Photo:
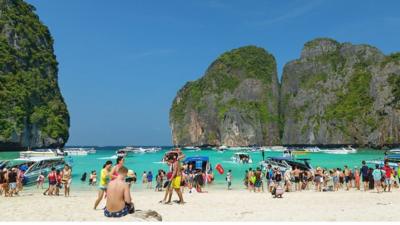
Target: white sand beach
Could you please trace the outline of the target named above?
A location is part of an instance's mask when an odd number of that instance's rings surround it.
[[[313,191],[286,193],[282,199],[275,199],[266,193],[250,193],[245,190],[234,190],[230,191],[209,189],[207,193],[184,194],[186,204],[182,205],[175,204],[164,205],[157,202],[163,198],[164,193],[147,190],[132,192],[136,208],[142,210],[155,210],[161,215],[163,221],[400,221],[400,191],[397,189],[390,193],[377,194],[376,192],[344,191],[325,193],[317,193]],[[2,213],[1,220],[6,221],[118,221],[131,221],[156,220],[152,218],[139,218],[142,216],[129,215],[122,218],[105,218],[102,210],[92,210],[93,204],[97,193],[88,191],[77,192],[72,190],[71,197],[67,198],[63,196],[43,196],[40,191],[33,189],[22,193],[20,197],[7,198],[1,197],[0,206]],[[99,208],[106,203],[102,202]]]

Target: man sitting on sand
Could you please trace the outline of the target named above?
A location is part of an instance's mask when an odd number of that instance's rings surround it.
[[[121,166],[118,170],[118,174],[117,178],[112,181],[108,184],[107,191],[107,201],[106,206],[104,210],[104,215],[107,217],[121,217],[126,215],[129,213],[134,213],[134,206],[131,199],[130,190],[129,186],[126,182],[126,178],[128,171],[127,167]]]

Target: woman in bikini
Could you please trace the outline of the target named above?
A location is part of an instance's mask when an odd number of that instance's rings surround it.
[[[70,187],[72,180],[72,169],[66,164],[63,170],[62,175],[62,184],[64,185],[64,189],[65,197],[70,196]]]
[[[111,180],[113,180],[117,178],[118,176],[118,172],[119,168],[122,168],[120,167],[124,166],[124,158],[122,157],[118,157],[116,160],[116,165],[112,168],[111,173]]]

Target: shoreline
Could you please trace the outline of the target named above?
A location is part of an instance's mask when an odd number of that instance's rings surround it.
[[[162,221],[400,221],[400,216],[400,194],[399,189],[395,189],[390,193],[384,193],[378,194],[374,191],[365,192],[353,190],[347,191],[341,190],[337,192],[316,192],[312,190],[285,193],[282,199],[275,199],[268,193],[254,193],[244,189],[222,190],[207,188],[208,193],[195,193],[189,194],[186,189],[184,193],[185,205],[176,204],[166,205],[158,203],[164,197],[164,192],[154,192],[154,190],[131,190],[136,209],[143,210],[154,210],[162,216]],[[157,221],[153,219],[138,217],[140,213],[126,216],[122,218],[106,218],[100,209],[104,207],[105,201],[101,202],[97,210],[91,209],[98,193],[94,191],[71,191],[71,197],[57,196],[43,196],[41,190],[27,190],[22,192],[21,196],[9,198],[1,197],[0,206],[4,215],[0,221],[139,221]],[[172,201],[177,199],[175,192]]]

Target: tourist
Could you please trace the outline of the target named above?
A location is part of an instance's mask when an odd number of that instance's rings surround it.
[[[386,192],[387,188],[389,193],[391,190],[391,183],[392,173],[392,169],[389,165],[387,160],[385,160],[383,169],[384,171],[385,176],[384,185],[384,192]]]
[[[107,189],[107,186],[111,177],[111,171],[112,163],[111,161],[107,161],[103,166],[103,168],[101,171],[100,176],[99,189],[98,193],[98,197],[95,202],[94,207],[95,210],[102,199]]]
[[[370,188],[368,188],[369,181],[369,177],[368,170],[369,170],[368,166],[367,166],[365,161],[363,159],[362,164],[362,166],[360,170],[360,174],[361,174],[364,187],[364,191],[366,191]]]
[[[276,168],[274,176],[275,184],[275,188],[280,187],[282,187],[281,182],[282,184],[282,176],[281,172],[279,168]]]
[[[152,187],[152,185],[153,175],[151,171],[150,170],[147,174],[147,188],[151,189]]]
[[[310,179],[308,171],[302,171],[300,175],[302,184],[301,187],[302,185],[302,189],[308,190],[309,188],[309,177]]]
[[[230,170],[228,170],[226,177],[227,185],[227,189],[230,190],[231,190],[232,180],[232,171]]]
[[[369,168],[368,171],[368,179],[369,181],[368,186],[369,190],[373,190],[375,188],[374,185],[375,184],[373,174],[373,168]]]
[[[116,160],[116,164],[112,169],[110,175],[111,173],[111,180],[116,179],[118,176],[118,172],[116,171],[120,170],[118,169],[124,165],[124,158],[119,156],[119,158],[118,156]]]
[[[156,184],[155,191],[162,191],[162,186],[163,182],[162,177],[162,170],[158,170],[158,174],[156,176]]]
[[[343,169],[338,168],[339,172],[339,188],[343,188],[343,187],[345,183],[345,175],[343,171],[341,170]]]
[[[62,174],[62,183],[64,186],[64,193],[65,197],[71,196],[70,195],[70,188],[72,181],[72,170],[70,166],[66,164],[65,165]]]
[[[55,188],[55,195],[59,196],[59,189],[63,188],[62,187],[62,175],[60,171],[60,170],[57,169],[56,172],[56,180],[57,182]]]
[[[42,172],[41,172],[36,181],[37,181],[37,188],[41,187],[39,188],[43,189],[43,186],[45,178]]]
[[[379,169],[379,165],[376,165],[375,169],[374,169],[372,174],[373,176],[374,181],[374,185],[377,191],[377,193],[380,193],[381,184],[382,172],[380,168]]]
[[[130,189],[131,188],[132,183],[134,183],[136,179],[135,172],[134,174],[133,170],[128,170],[127,175],[125,181],[128,185]]]
[[[43,195],[53,195],[55,191],[55,185],[57,184],[56,169],[53,167],[52,167],[50,172],[47,176],[47,177],[49,184],[48,188],[44,191]]]
[[[147,183],[148,181],[148,180],[146,171],[144,171],[142,175],[142,183],[144,187]]]
[[[292,179],[291,175],[292,171],[290,168],[286,170],[284,174],[285,190],[285,191],[290,192],[292,191],[292,185],[291,181]]]
[[[97,174],[95,170],[93,170],[90,175],[89,184],[91,186],[96,186],[97,182]]]
[[[297,191],[301,191],[300,176],[301,171],[300,170],[297,166],[295,166],[293,171],[293,175],[295,184],[295,190]]]
[[[319,166],[316,170],[314,182],[315,182],[316,191],[319,192],[323,191],[322,190],[323,178],[322,170]]]
[[[106,206],[104,209],[104,215],[107,217],[121,217],[126,215],[131,214],[135,211],[130,192],[130,188],[126,181],[128,170],[125,166],[120,166],[117,172],[118,176],[108,184],[107,189]]]
[[[5,174],[5,170],[1,169],[0,170],[0,197],[3,193],[4,191],[5,193],[4,185],[6,182]]]
[[[8,176],[9,190],[9,196],[11,197],[15,194],[17,193],[17,168],[13,167],[15,168],[10,169],[12,170],[8,172]]]
[[[354,173],[355,187],[357,190],[360,190],[360,173],[357,167],[357,165],[354,169]]]
[[[397,175],[399,186],[400,184],[400,162],[398,164],[397,171]]]
[[[248,170],[245,170],[243,181],[246,188],[247,190],[248,188]]]
[[[183,204],[184,204],[183,196],[180,188],[181,186],[181,180],[182,178],[180,162],[179,162],[178,158],[173,158],[171,162],[172,164],[171,169],[172,173],[170,181],[171,181],[171,186],[172,188],[171,190],[170,191],[168,199],[166,203],[166,204],[171,203],[172,194],[172,190],[173,189],[177,194],[179,198],[179,201],[176,203]]]
[[[20,166],[18,170],[17,168],[17,185],[16,194],[17,196],[19,192],[23,190],[24,174],[24,173],[28,168],[26,167],[28,166],[24,164]]]
[[[254,192],[261,192],[262,178],[262,173],[260,168],[258,167],[254,173],[255,180],[254,183]]]
[[[256,179],[254,175],[254,171],[253,173],[252,168],[249,168],[248,175],[247,174],[248,183],[248,187],[249,191],[253,191],[254,189],[255,179]]]
[[[87,174],[88,173],[84,172],[81,177],[80,179],[83,183],[86,182]]]
[[[2,172],[3,172],[3,180],[2,189],[4,193],[4,196],[7,197],[9,196],[9,178],[8,176],[9,172],[7,168],[4,168]]]
[[[351,182],[350,171],[347,165],[345,165],[344,168],[344,173],[346,186],[346,190],[349,191],[350,185],[351,187],[350,182]]]

